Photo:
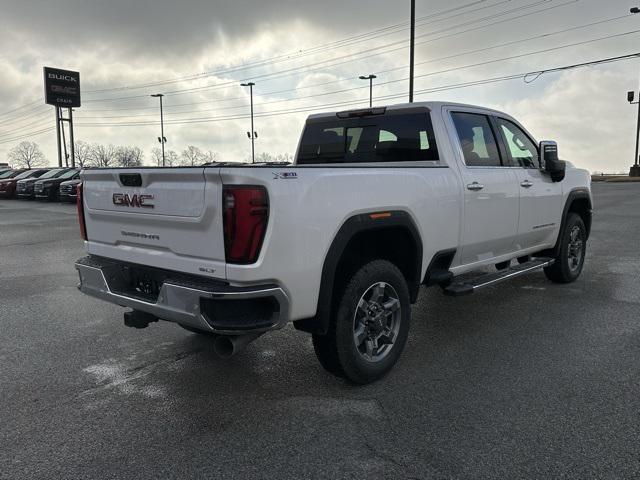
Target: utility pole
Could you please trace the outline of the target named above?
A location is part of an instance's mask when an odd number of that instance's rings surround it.
[[[637,104],[638,104],[637,123],[635,135],[636,137],[634,163],[630,170],[629,177],[640,177],[639,154],[640,132],[640,91],[639,93],[639,98]],[[631,91],[627,93],[627,99],[632,105],[633,103],[635,92]],[[640,13],[640,8],[634,7],[630,9],[630,14],[635,14]]]
[[[246,87],[248,86],[250,89],[251,126],[251,131],[247,133],[251,140],[252,146],[252,163],[255,163],[255,138],[257,138],[257,133],[254,129],[254,118],[253,95],[253,86],[255,86],[255,82],[250,82],[246,83],[241,83],[241,86]]]
[[[409,103],[413,103],[414,99],[414,69],[415,47],[415,0],[411,0],[411,16],[410,39],[410,64],[409,87]]]
[[[159,98],[160,108],[161,130],[161,135],[158,139],[162,146],[162,166],[165,167],[165,148],[164,146],[166,142],[166,137],[164,136],[163,119],[163,94],[158,93],[150,95],[150,96],[155,98]]]
[[[360,76],[359,79],[364,80],[369,80],[369,87],[370,92],[369,99],[369,106],[372,107],[372,91],[373,79],[375,79],[378,77],[375,75],[371,74],[367,76]]]
[[[630,169],[629,177],[639,177],[640,175],[639,157],[640,129],[640,93],[638,101],[634,101],[635,91],[629,91],[627,94],[627,99],[630,104],[638,104],[637,123],[635,133],[635,148],[634,163]]]

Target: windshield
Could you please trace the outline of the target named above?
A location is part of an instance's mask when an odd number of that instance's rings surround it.
[[[12,170],[10,170],[0,173],[0,179],[8,178],[12,177],[12,175],[16,173],[16,172]]]
[[[67,172],[57,177],[57,178],[62,179],[69,179],[76,175],[79,172],[76,170],[71,170]]]
[[[32,170],[28,170],[23,172],[14,178],[17,180],[28,178],[32,176],[35,172]],[[37,177],[37,172],[36,175]]]
[[[50,170],[38,178],[42,179],[51,178],[56,178],[63,174],[66,170],[55,169],[57,170]]]

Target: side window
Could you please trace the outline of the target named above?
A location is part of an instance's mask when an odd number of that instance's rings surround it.
[[[507,148],[513,161],[514,165],[526,168],[539,168],[539,159],[537,147],[521,129],[513,123],[504,119],[498,118],[497,121],[504,136],[507,144]]]
[[[502,166],[495,138],[488,119],[485,115],[469,113],[453,112],[452,117],[457,132],[464,157],[465,164],[472,167],[477,166]]]

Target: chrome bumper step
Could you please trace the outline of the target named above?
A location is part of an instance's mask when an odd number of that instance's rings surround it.
[[[444,294],[450,296],[462,296],[471,294],[482,288],[494,285],[507,280],[523,275],[527,274],[553,264],[555,260],[551,258],[542,257],[538,257],[522,264],[512,266],[504,270],[484,274],[471,278],[467,278],[456,281],[455,277],[452,283],[443,289]]]

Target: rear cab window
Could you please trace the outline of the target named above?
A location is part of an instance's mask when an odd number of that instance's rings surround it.
[[[300,165],[371,163],[414,162],[429,162],[434,165],[439,164],[439,157],[429,110],[422,108],[414,108],[388,111],[383,114],[344,118],[336,116],[309,120],[303,133],[296,161]]]

